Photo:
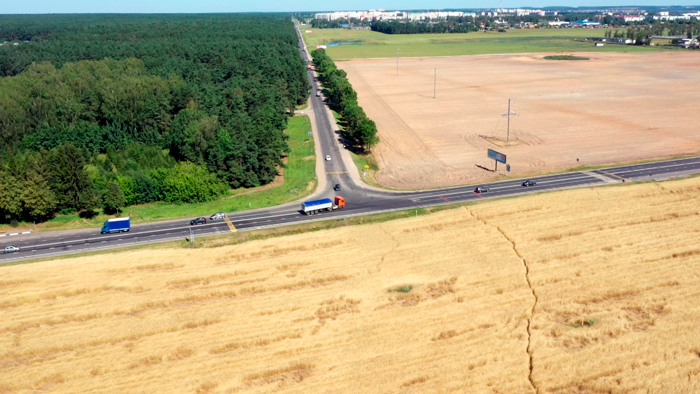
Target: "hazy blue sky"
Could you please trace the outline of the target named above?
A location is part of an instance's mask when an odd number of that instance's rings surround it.
[[[466,1],[450,0],[360,0],[356,1],[338,0],[303,0],[299,1],[281,0],[124,0],[117,1],[82,0],[2,0],[0,4],[0,14],[15,13],[196,13],[219,12],[279,12],[337,10],[392,9],[459,8],[499,8],[500,0],[470,0]],[[610,1],[594,0],[504,0],[502,5],[506,8],[554,6],[599,6]],[[700,0],[658,0],[654,1],[642,0],[614,0],[614,5],[683,5],[700,4]]]

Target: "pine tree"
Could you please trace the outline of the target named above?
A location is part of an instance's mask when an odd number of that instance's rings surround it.
[[[20,216],[22,209],[20,194],[21,187],[15,177],[3,171],[0,171],[0,215],[3,215],[0,218],[5,220],[12,219],[16,220]]]
[[[56,197],[49,185],[49,181],[40,167],[27,168],[26,178],[23,184],[21,195],[21,199],[25,210],[28,216],[37,219],[42,219],[52,213],[56,206]]]
[[[103,193],[102,198],[102,206],[105,213],[109,214],[113,214],[121,211],[122,208],[126,205],[125,201],[124,194],[121,188],[118,184],[112,182],[107,185],[107,190]]]
[[[51,153],[49,160],[49,165],[52,175],[50,182],[51,187],[56,193],[58,197],[58,204],[60,207],[71,208],[78,210],[89,210],[95,207],[98,199],[85,169],[86,162],[81,150],[71,143],[66,143]]]

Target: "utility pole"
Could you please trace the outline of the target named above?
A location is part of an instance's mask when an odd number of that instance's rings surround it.
[[[506,143],[510,142],[509,141],[510,125],[511,101],[511,99],[509,99],[508,102],[508,106],[507,115],[508,113],[507,120],[507,139]]]
[[[510,126],[510,116],[513,115],[518,115],[517,113],[512,111],[511,108],[511,99],[508,99],[508,111],[505,113],[501,115],[506,116],[507,116],[507,137],[506,144],[510,143],[509,142]]]
[[[397,76],[399,75],[399,54],[400,52],[398,47],[397,46],[397,50],[396,54],[397,58],[396,68]]]
[[[437,73],[437,69],[435,69],[434,84],[434,98],[436,98],[436,89]]]

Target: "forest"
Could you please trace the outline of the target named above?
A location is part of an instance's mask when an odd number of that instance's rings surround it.
[[[233,188],[261,186],[274,180],[289,148],[283,131],[296,106],[306,101],[310,89],[292,22],[284,15],[224,14],[214,15],[32,15],[0,16],[0,67],[0,222],[46,220],[58,213],[81,212],[89,216],[101,209],[106,213],[116,213],[128,205],[160,201],[185,203],[212,200]]]
[[[368,151],[379,142],[378,132],[375,122],[368,118],[365,112],[359,105],[357,99],[357,94],[347,78],[347,73],[339,69],[323,49],[315,49],[311,54],[316,69],[327,94],[329,105],[341,115],[344,124],[343,137],[345,142],[356,150]]]

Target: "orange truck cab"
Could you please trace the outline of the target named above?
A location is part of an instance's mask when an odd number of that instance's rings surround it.
[[[335,205],[339,208],[344,208],[345,206],[345,201],[344,197],[338,196],[336,196],[335,199]]]

